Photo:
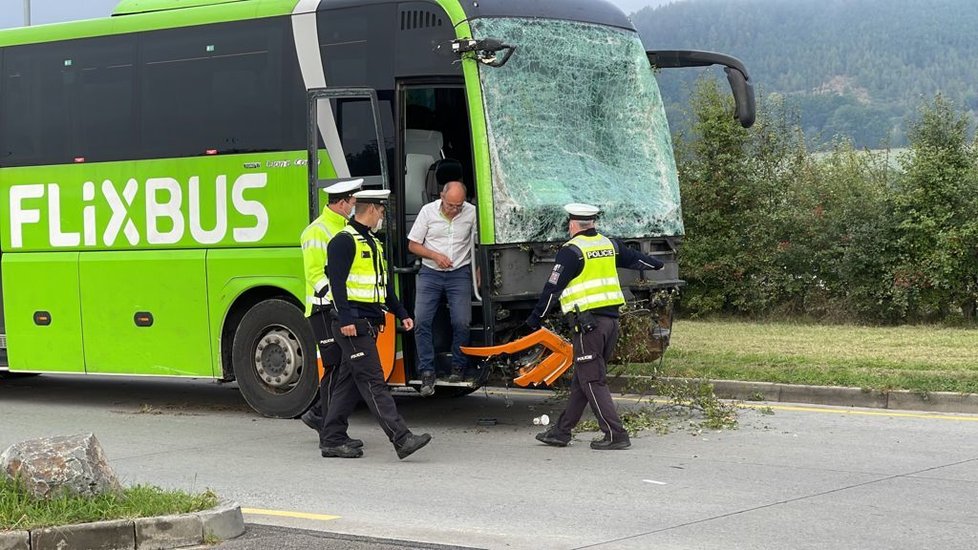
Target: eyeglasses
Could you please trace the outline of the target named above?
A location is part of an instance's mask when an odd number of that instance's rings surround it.
[[[446,209],[453,210],[460,210],[464,207],[464,202],[455,204],[450,203],[446,202],[443,199],[442,204]]]

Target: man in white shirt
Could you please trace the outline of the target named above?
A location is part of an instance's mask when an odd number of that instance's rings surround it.
[[[453,181],[446,184],[438,200],[425,205],[421,210],[408,236],[410,252],[421,257],[423,264],[418,276],[415,306],[415,335],[422,383],[421,394],[428,397],[434,393],[435,373],[432,327],[435,314],[442,297],[446,298],[452,324],[452,372],[450,381],[461,381],[468,360],[459,348],[468,344],[471,316],[472,250],[476,216],[476,207],[465,201],[466,188],[460,181]]]

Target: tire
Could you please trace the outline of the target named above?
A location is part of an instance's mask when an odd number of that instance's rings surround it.
[[[232,368],[241,393],[248,404],[262,415],[275,418],[295,418],[308,409],[317,395],[319,383],[315,342],[312,330],[300,309],[289,302],[279,299],[270,299],[258,303],[245,313],[234,333],[231,352]]]

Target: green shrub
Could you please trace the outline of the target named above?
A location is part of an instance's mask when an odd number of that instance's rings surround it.
[[[918,119],[910,125],[911,150],[899,156],[890,151],[856,151],[846,138],[836,138],[826,152],[812,153],[796,116],[776,95],[762,100],[756,125],[743,130],[730,115],[733,100],[710,79],[699,83],[691,104],[691,134],[674,137],[683,201],[686,235],[680,257],[681,276],[688,282],[681,300],[683,314],[693,317],[712,315],[893,323],[924,321],[958,322],[974,320],[978,306],[978,187],[975,144],[967,138],[971,119],[940,96],[921,107]]]

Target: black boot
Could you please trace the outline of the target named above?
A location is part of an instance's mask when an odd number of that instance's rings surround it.
[[[546,431],[538,433],[535,437],[537,440],[548,445],[558,447],[566,447],[570,441],[570,437],[558,434],[555,428],[551,428]]]
[[[395,444],[395,449],[399,459],[403,459],[409,456],[429,443],[431,439],[430,435],[426,433],[420,435],[410,434],[403,439],[400,444]]]
[[[362,458],[363,452],[361,448],[352,447],[346,444],[333,447],[321,447],[321,455],[325,457],[352,458]]]
[[[448,380],[448,381],[453,383],[462,382],[464,378],[464,369],[460,367],[453,367],[452,372]]]
[[[315,414],[311,408],[300,416],[300,420],[307,426],[312,429],[318,432],[320,431],[323,422],[323,418]]]
[[[629,448],[631,445],[629,437],[626,433],[612,437],[607,435],[602,439],[598,439],[594,440],[590,443],[590,447],[595,450],[623,450]]]
[[[427,372],[422,374],[422,384],[420,390],[420,394],[424,397],[428,397],[434,395],[435,391],[434,384],[435,386],[435,377],[434,373],[429,373]]]

